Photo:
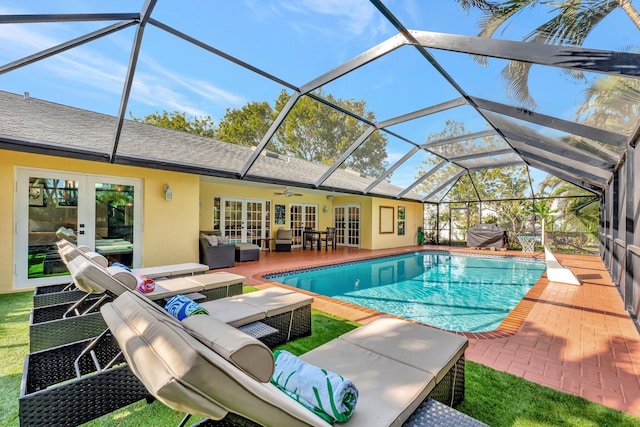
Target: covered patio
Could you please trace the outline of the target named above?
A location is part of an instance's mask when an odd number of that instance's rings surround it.
[[[564,16],[556,28],[536,11],[498,34],[504,10],[484,1],[446,2],[436,9],[419,3],[375,0],[338,5],[331,2],[273,2],[266,7],[258,2],[182,5],[164,0],[111,1],[97,6],[74,4],[21,5],[0,14],[0,41],[9,48],[0,53],[0,178],[7,183],[0,191],[0,229],[7,231],[7,256],[0,260],[0,293],[17,292],[66,280],[50,267],[34,273],[34,258],[47,260],[52,231],[63,225],[79,232],[79,244],[96,245],[99,231],[113,229],[111,212],[120,210],[122,234],[126,231],[127,263],[134,267],[198,261],[198,233],[208,232],[232,239],[231,243],[268,245],[280,228],[302,237],[304,228],[338,227],[338,243],[332,250],[259,251],[259,260],[240,262],[224,270],[246,276],[248,286],[269,287],[264,274],[424,249],[474,252],[458,246],[422,246],[421,232],[431,235],[425,242],[454,244],[473,223],[513,222],[512,236],[537,238],[544,230],[540,218],[555,221],[560,233],[589,236],[557,247],[585,250],[589,255],[555,254],[581,281],[580,287],[550,282],[543,276],[496,331],[465,335],[469,338],[467,359],[640,417],[640,338],[637,314],[640,310],[640,256],[638,167],[640,55],[637,51],[638,14],[630,2],[601,2],[599,11],[579,10],[582,20]],[[385,314],[315,295],[314,309],[365,324]],[[557,214],[570,198],[574,214],[592,210],[589,224]],[[618,37],[591,31],[601,19]],[[568,37],[565,20],[585,24]],[[513,218],[496,207],[511,203]],[[478,32],[476,25],[483,22],[495,25]],[[523,252],[507,250],[499,254],[524,256]],[[462,226],[455,230],[452,220],[457,214]],[[98,200],[103,186],[110,199]],[[543,252],[524,255],[544,259]]]
[[[582,282],[581,287],[549,282],[544,275],[494,333],[467,334],[470,344],[466,354],[468,359],[524,378],[530,381],[584,398],[640,417],[640,335],[633,321],[624,308],[619,293],[603,263],[597,256],[557,254],[559,261],[570,267]],[[291,253],[263,252],[259,262],[236,263],[229,271],[247,276],[247,283],[260,288],[270,283],[262,278],[264,274],[326,264],[357,260],[403,252],[416,252],[416,246],[398,249],[369,251],[341,248],[335,251],[311,251],[295,250]],[[314,308],[361,323],[367,323],[384,314],[314,294]],[[505,255],[522,256],[520,251],[507,251]],[[424,249],[447,249],[441,246],[425,246]],[[544,258],[544,253],[536,252],[531,257]],[[451,251],[469,250],[452,247]],[[487,251],[475,251],[486,255]]]

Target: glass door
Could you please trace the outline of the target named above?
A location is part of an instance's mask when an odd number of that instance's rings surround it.
[[[16,266],[16,286],[35,286],[68,281],[66,267],[59,257],[55,243],[63,236],[79,245],[88,245],[112,261],[119,261],[133,267],[139,266],[141,258],[140,252],[141,194],[141,181],[122,178],[89,176],[69,173],[28,169],[17,169],[16,176],[14,261]]]
[[[334,219],[336,230],[336,241],[337,245],[355,247],[360,247],[360,233],[359,229],[360,223],[360,207],[357,205],[341,205],[334,207]]]
[[[265,202],[260,200],[223,199],[221,218],[221,226],[224,231],[223,235],[228,236],[231,243],[249,242],[260,245],[262,240],[260,240],[268,237],[265,221],[267,217],[265,206]]]
[[[293,239],[292,247],[302,247],[302,240],[303,232],[305,227],[310,227],[317,230],[318,225],[317,221],[318,215],[317,216],[318,207],[317,205],[292,203],[290,206],[290,222],[292,231]]]
[[[89,213],[89,217],[93,219],[93,231],[87,237],[90,246],[95,247],[97,252],[103,255],[112,263],[119,262],[130,267],[140,264],[139,259],[139,251],[133,251],[138,241],[135,224],[139,224],[140,220],[136,220],[136,187],[134,183],[119,179],[114,182],[107,182],[101,178],[89,180],[89,189],[93,189],[94,211]],[[78,225],[81,233],[83,223]]]

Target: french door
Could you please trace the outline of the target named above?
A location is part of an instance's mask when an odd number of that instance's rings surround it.
[[[360,247],[360,205],[336,205],[334,208],[334,221],[336,229],[336,243],[341,246]]]
[[[260,239],[264,238],[268,238],[268,227],[266,223],[268,216],[265,202],[261,200],[228,199],[222,198],[221,229],[224,230],[224,235],[229,237],[229,241],[233,243],[248,242],[260,245]]]
[[[136,179],[106,176],[87,175],[65,172],[21,168],[16,170],[14,262],[15,266],[15,287],[22,287],[67,282],[67,270],[57,254],[55,243],[60,239],[55,233],[63,226],[77,244],[90,246],[113,262],[117,261],[132,267],[139,267],[141,263],[142,182]]]
[[[312,204],[291,203],[290,206],[290,221],[293,238],[293,242],[292,247],[302,247],[303,232],[306,226],[317,230],[318,224],[318,205]]]

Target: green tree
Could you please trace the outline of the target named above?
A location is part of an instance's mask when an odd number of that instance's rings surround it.
[[[196,117],[187,116],[187,113],[175,111],[171,112],[164,111],[161,113],[153,113],[141,118],[134,117],[130,112],[131,119],[135,121],[186,132],[205,137],[213,137],[215,132],[215,125],[210,116]]]
[[[331,165],[364,133],[369,125],[309,97],[301,97],[289,113],[270,143],[269,148],[278,153],[320,164]],[[386,168],[386,136],[375,131],[341,166],[371,176],[379,176]],[[374,113],[366,111],[366,103],[361,101],[337,99],[330,95],[326,95],[320,90],[314,94],[374,123],[375,119]],[[289,95],[283,90],[275,103],[275,111],[280,112],[289,100]]]
[[[526,9],[545,7],[550,8],[550,19],[546,22],[535,28],[528,34],[523,37],[523,41],[553,45],[565,45],[582,46],[586,38],[596,27],[602,21],[616,11],[622,11],[640,31],[640,15],[629,0],[561,0],[557,1],[545,0],[501,0],[489,5],[481,4],[476,4],[467,0],[457,0],[463,9],[474,7],[482,10],[482,15],[479,21],[480,29],[479,36],[486,37],[493,37],[499,29],[507,27],[514,17]],[[532,63],[512,61],[502,70],[502,75],[507,84],[507,91],[515,99],[526,105],[535,106],[535,102],[529,91],[528,84],[528,78]],[[582,75],[578,72],[571,72],[578,78]],[[487,58],[479,58],[481,62]]]
[[[277,112],[266,102],[251,102],[239,109],[227,109],[215,132],[215,137],[220,140],[244,146],[258,146],[264,136],[275,119]]]

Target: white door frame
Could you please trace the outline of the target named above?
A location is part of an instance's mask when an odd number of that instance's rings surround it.
[[[142,204],[143,183],[141,179],[129,178],[116,176],[81,174],[73,172],[21,167],[15,167],[14,172],[15,191],[14,196],[14,288],[29,287],[69,282],[69,276],[57,276],[29,279],[27,274],[29,234],[29,177],[39,177],[78,181],[78,191],[77,224],[84,224],[85,234],[78,234],[78,244],[95,247],[95,183],[100,182],[130,185],[134,187],[134,216],[133,233],[134,237],[133,266],[138,268],[141,264],[142,254],[142,231],[143,227]]]
[[[289,203],[289,209],[290,217],[289,219],[293,236],[293,242],[292,247],[302,247],[304,242],[302,241],[304,228],[307,227],[311,227],[317,230],[318,224],[318,217],[319,213],[318,204],[302,203]],[[312,216],[316,220],[312,221],[309,221],[309,216]],[[299,207],[300,209],[293,209],[293,207]]]
[[[247,231],[248,216],[247,218],[248,209],[247,207],[249,203],[257,203],[262,205],[261,216],[260,236],[254,236],[254,238],[265,238],[266,234],[266,220],[267,216],[266,207],[266,200],[262,199],[250,199],[227,197],[220,197],[220,233],[223,235],[227,235],[225,231],[226,229],[226,207],[228,202],[235,202],[241,204],[240,233],[240,239],[233,239],[233,243],[248,242],[249,238]]]
[[[336,242],[338,246],[355,247],[360,247],[361,243],[361,232],[360,228],[361,224],[361,213],[362,213],[360,204],[345,204],[343,205],[334,205],[334,224],[336,228]],[[357,212],[357,220],[355,221],[350,216],[350,209],[355,209]],[[342,215],[338,213],[341,209],[345,212]],[[343,215],[343,220],[338,220],[340,219]]]

